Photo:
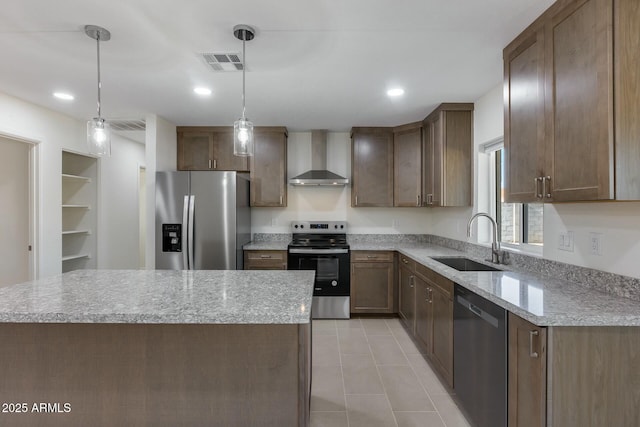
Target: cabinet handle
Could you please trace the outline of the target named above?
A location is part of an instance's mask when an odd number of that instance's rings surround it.
[[[530,354],[529,354],[531,358],[538,358],[539,356],[538,352],[533,351],[533,342],[534,336],[538,336],[539,332],[536,330],[532,330],[530,331],[529,332],[529,350]]]
[[[270,255],[260,255],[260,258],[263,259],[270,259],[273,257]]]
[[[433,194],[427,194],[427,205],[431,205],[433,202]]]
[[[355,198],[355,206],[359,205],[358,204],[358,196],[356,193]]]
[[[549,176],[547,176],[542,178],[543,182],[543,191],[545,192],[546,196],[546,198],[551,198],[551,192],[550,194],[551,186],[551,177]],[[547,188],[548,186],[548,190]]]
[[[216,169],[217,169],[217,161],[215,158],[213,161],[213,168]]]
[[[419,195],[417,195],[417,206],[420,207],[421,205],[421,196]]]
[[[210,158],[208,161],[208,166],[210,170],[212,167],[212,161]]]
[[[410,288],[413,288],[414,286],[414,282],[415,278],[414,276],[410,276],[409,281]]]
[[[283,197],[281,194],[279,198],[280,202],[280,205],[283,205]]]
[[[408,264],[408,260],[404,258],[402,258],[402,261],[404,264]]]
[[[541,177],[535,177],[534,179],[535,193],[535,197],[540,199],[543,198],[543,194],[541,190],[540,192],[540,184],[543,180],[543,178]]]
[[[376,259],[377,257],[377,255],[367,255],[367,258],[370,259]]]

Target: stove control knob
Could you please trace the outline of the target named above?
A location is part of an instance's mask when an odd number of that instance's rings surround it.
[[[337,281],[333,280],[331,283],[331,284],[333,287],[337,286],[338,282],[337,284]]]
[[[335,227],[337,230],[338,226],[339,225],[334,225],[334,229]]]
[[[300,227],[296,224],[295,226],[294,224],[294,228],[296,228],[296,229]]]
[[[303,223],[301,226],[300,224],[300,228],[304,228],[304,227]]]
[[[344,225],[340,225],[340,228],[343,229],[344,227]]]

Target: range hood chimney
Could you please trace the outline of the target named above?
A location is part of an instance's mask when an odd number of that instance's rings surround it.
[[[312,169],[289,180],[290,185],[332,186],[343,186],[349,183],[348,179],[327,170],[326,164],[327,162],[327,135],[326,130],[312,130],[312,136],[311,151]]]

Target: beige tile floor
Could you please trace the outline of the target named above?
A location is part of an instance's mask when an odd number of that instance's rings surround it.
[[[311,403],[311,427],[469,427],[469,425],[448,393],[424,359],[397,319],[356,318],[348,320],[313,320],[312,390]]]

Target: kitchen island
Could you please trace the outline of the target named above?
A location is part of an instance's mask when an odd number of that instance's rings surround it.
[[[160,426],[195,425],[228,426],[306,426],[309,422],[311,332],[310,313],[314,273],[309,271],[166,271],[82,270],[12,286],[0,288],[0,366],[2,373],[0,384],[0,425],[23,426],[91,426],[136,425]]]

